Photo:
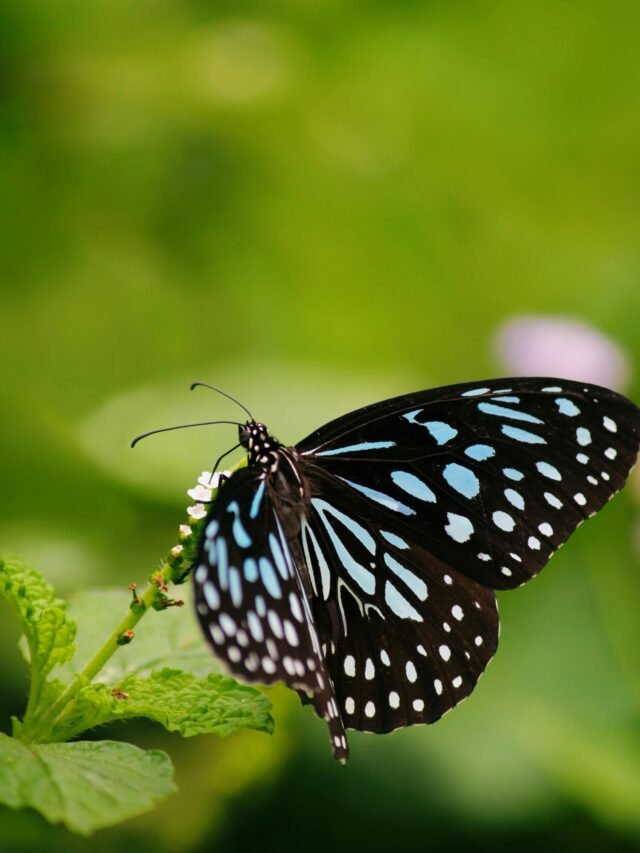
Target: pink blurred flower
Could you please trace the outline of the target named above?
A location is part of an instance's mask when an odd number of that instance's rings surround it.
[[[499,359],[511,374],[561,377],[600,385],[620,391],[628,387],[631,371],[629,358],[619,345],[594,328],[569,317],[521,316],[511,319],[498,329],[494,337],[494,348]]]

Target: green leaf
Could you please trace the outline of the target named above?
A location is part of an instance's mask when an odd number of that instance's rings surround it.
[[[36,701],[40,689],[44,678],[51,670],[72,658],[75,650],[75,624],[66,617],[66,602],[56,597],[53,589],[36,570],[21,559],[12,557],[0,561],[0,592],[16,612],[26,639],[32,671],[32,681],[33,685],[31,701]]]
[[[151,809],[158,802],[176,790],[173,780],[173,768],[167,755],[159,751],[144,751],[129,744],[108,741],[34,745],[28,746],[0,733],[0,801],[12,809],[33,807],[52,823],[62,822],[72,831],[87,835],[100,828],[112,825]]]
[[[77,701],[61,721],[59,730],[53,732],[53,738],[68,738],[88,729],[114,720],[145,717],[160,723],[168,730],[188,737],[199,734],[214,734],[224,737],[244,727],[272,733],[273,723],[270,713],[270,702],[267,696],[253,687],[238,684],[234,679],[215,672],[201,679],[179,670],[165,668],[151,674],[148,678],[128,677],[119,684],[115,694],[112,689],[103,685],[93,684],[81,690]]]

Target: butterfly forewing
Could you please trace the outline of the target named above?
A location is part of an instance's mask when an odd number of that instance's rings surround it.
[[[497,589],[518,586],[533,576],[585,518],[595,513],[621,487],[636,458],[640,431],[638,410],[628,400],[602,388],[552,380],[513,379],[473,386],[456,386],[402,398],[367,408],[359,423],[352,414],[315,433],[298,446],[304,458],[347,484],[354,494],[362,495],[384,511],[389,525],[478,582]]]
[[[347,758],[346,744],[331,685],[306,596],[276,509],[269,480],[254,468],[245,468],[235,473],[222,487],[206,519],[194,573],[196,609],[203,630],[217,657],[224,661],[230,672],[248,681],[269,685],[281,681],[312,696],[316,709],[328,722],[334,750],[338,758]]]

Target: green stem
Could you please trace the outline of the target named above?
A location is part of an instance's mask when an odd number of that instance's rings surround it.
[[[91,682],[122,644],[122,637],[124,633],[133,629],[153,605],[159,594],[157,583],[150,582],[140,600],[140,605],[128,613],[94,655],[87,663],[57,700],[47,709],[43,715],[29,722],[26,718],[21,739],[31,742],[46,742],[67,710],[82,688]],[[156,577],[167,581],[168,567]]]

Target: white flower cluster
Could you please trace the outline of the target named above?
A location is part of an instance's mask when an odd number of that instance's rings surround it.
[[[229,471],[218,472],[213,475],[207,471],[203,471],[198,480],[197,485],[193,488],[188,490],[187,494],[195,501],[194,505],[187,507],[187,513],[191,519],[195,521],[204,518],[207,513],[207,509],[204,503],[211,501],[212,491],[218,488],[221,477],[229,477],[232,473]],[[186,525],[182,525],[180,529],[181,535],[185,536],[191,534],[191,529]]]

